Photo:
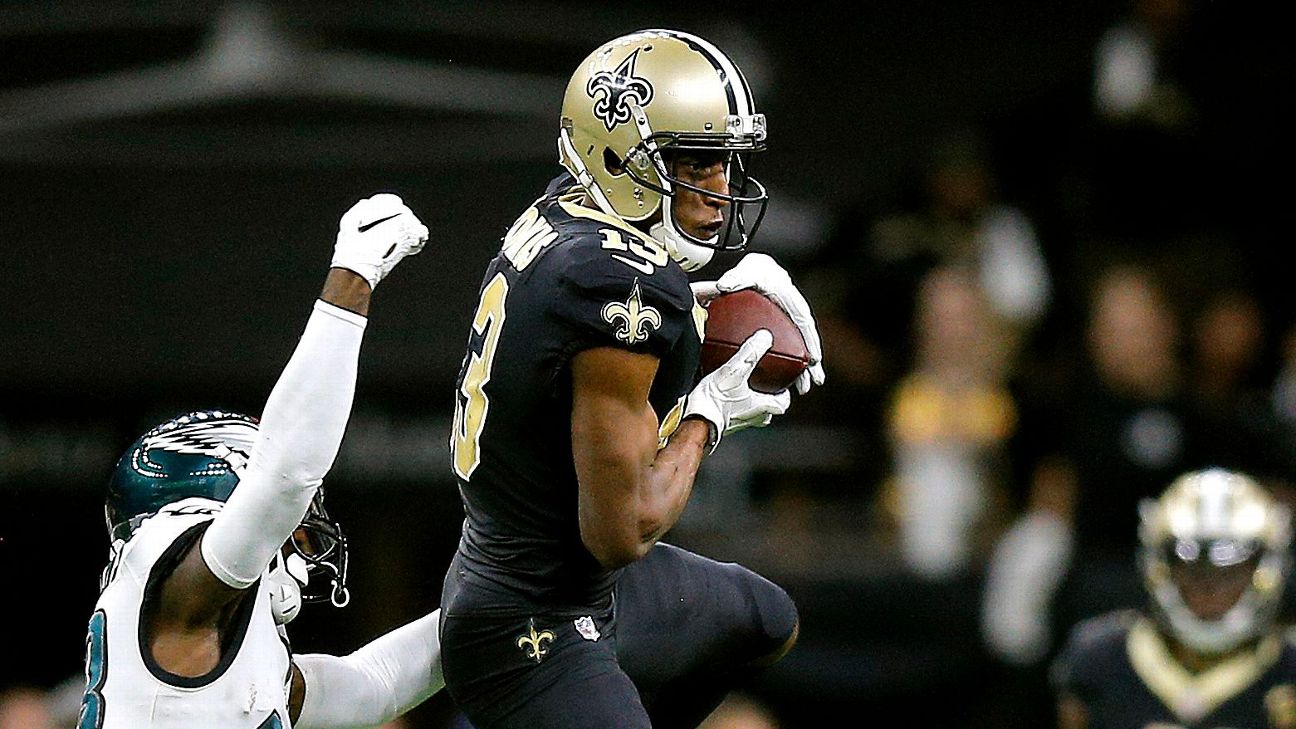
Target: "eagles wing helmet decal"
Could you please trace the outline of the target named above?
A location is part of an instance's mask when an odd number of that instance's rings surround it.
[[[640,106],[647,106],[653,98],[653,88],[647,79],[635,76],[635,63],[640,50],[636,49],[612,71],[601,71],[591,77],[586,85],[586,93],[595,100],[593,112],[603,122],[608,132],[631,119],[631,110],[629,102],[633,100]]]
[[[132,454],[132,466],[140,475],[159,478],[166,477],[167,473],[162,467],[147,460],[149,451],[155,449],[186,455],[199,455],[223,460],[235,469],[245,464],[250,456],[254,444],[251,439],[247,423],[241,420],[213,421],[201,417],[164,430],[145,438],[139,447]],[[245,449],[230,448],[229,442],[245,445]]]

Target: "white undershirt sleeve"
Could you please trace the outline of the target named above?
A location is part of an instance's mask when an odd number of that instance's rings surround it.
[[[402,715],[442,689],[445,684],[441,668],[438,627],[440,609],[387,634],[345,657],[316,654],[296,655],[293,660],[303,675],[305,690],[300,718],[294,723],[295,729],[328,729],[380,725]]]
[[[317,300],[297,347],[273,389],[262,413],[258,438],[239,484],[202,539],[201,548],[204,561],[218,579],[236,589],[247,588],[258,578],[301,521],[321,481],[335,460],[350,413],[355,390],[358,356],[366,322],[365,317]]]

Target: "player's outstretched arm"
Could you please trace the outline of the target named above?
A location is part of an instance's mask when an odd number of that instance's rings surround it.
[[[442,689],[445,684],[440,663],[439,624],[439,610],[384,635],[344,658],[316,653],[295,656],[290,706],[293,726],[299,729],[324,729],[380,725],[397,718]]]
[[[299,342],[266,403],[256,444],[236,490],[201,538],[199,549],[191,549],[164,583],[154,610],[152,648],[163,668],[194,676],[211,667],[210,630],[240,594],[257,580],[301,520],[317,488],[337,454],[353,400],[358,357],[372,289],[401,258],[420,251],[426,240],[427,229],[395,195],[379,195],[358,202],[342,217],[330,271]]]

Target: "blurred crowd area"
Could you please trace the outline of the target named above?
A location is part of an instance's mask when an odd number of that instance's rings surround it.
[[[1047,670],[1064,634],[1080,619],[1145,599],[1135,561],[1137,506],[1184,471],[1214,465],[1242,470],[1296,502],[1296,310],[1290,292],[1285,164],[1291,133],[1277,122],[1292,70],[1246,13],[1188,0],[1134,0],[1116,5],[1085,54],[1084,74],[1063,75],[1042,94],[996,114],[946,119],[914,144],[895,183],[841,195],[814,240],[767,248],[789,268],[814,308],[824,341],[828,379],[768,429],[736,435],[705,463],[691,505],[667,541],[753,567],[786,587],[802,610],[801,642],[787,658],[723,707],[707,729],[793,729],[862,723],[870,716],[902,716],[910,727],[1039,727],[1054,724]],[[410,427],[401,419],[427,402],[421,395],[366,411],[364,369],[358,411],[329,491],[330,507],[353,535],[355,600],[345,611],[309,611],[292,627],[296,647],[342,652],[434,607],[462,514],[441,450],[445,421]],[[8,479],[0,528],[5,633],[0,652],[0,728],[45,729],[36,717],[52,712],[63,727],[76,709],[83,626],[95,598],[97,565],[105,551],[100,511],[84,489],[48,478]],[[81,408],[76,393],[64,393],[52,408],[86,412],[88,425],[119,446],[180,398],[164,390],[145,412],[114,416]],[[440,694],[397,725],[404,727],[457,727],[450,699]],[[104,474],[116,452],[54,444],[58,456]],[[0,448],[22,451],[22,432],[0,429]],[[227,406],[256,411],[260,395],[241,391]],[[817,179],[840,194],[852,180]],[[445,318],[466,322],[467,307]]]

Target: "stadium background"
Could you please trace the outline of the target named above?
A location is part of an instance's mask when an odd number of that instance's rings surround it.
[[[755,248],[777,255],[800,279],[820,281],[867,228],[872,215],[906,194],[936,139],[951,129],[977,129],[995,167],[1001,194],[1033,218],[1058,291],[1040,339],[1064,347],[1078,307],[1066,274],[1084,255],[1063,167],[1088,153],[1076,140],[1086,127],[1094,50],[1103,33],[1130,10],[1125,2],[934,2],[728,4],[548,2],[385,2],[39,2],[6,4],[0,14],[0,232],[6,305],[0,339],[0,687],[49,689],[80,670],[84,632],[106,548],[100,500],[105,477],[119,451],[142,429],[183,409],[211,406],[257,412],[295,342],[328,260],[337,218],[356,199],[381,189],[399,192],[433,231],[429,250],[400,270],[378,298],[362,357],[355,415],[328,490],[330,508],[352,535],[354,601],[347,610],[308,612],[292,627],[297,650],[343,651],[434,607],[461,516],[445,449],[454,380],[481,272],[508,226],[556,170],[554,139],[562,90],[574,65],[600,41],[637,28],[659,26],[695,31],[729,52],[750,78],[771,130],[770,148],[755,168],[774,200]],[[673,541],[758,568],[792,591],[804,614],[801,646],[751,690],[788,728],[857,724],[897,709],[910,726],[982,726],[990,716],[1032,716],[1030,685],[1042,671],[1010,669],[987,655],[978,636],[979,571],[936,582],[915,577],[875,529],[879,474],[887,469],[873,414],[853,412],[829,385],[772,429],[738,440],[708,468]],[[1190,157],[1128,183],[1122,202],[1162,221],[1195,219],[1224,230],[1276,333],[1292,319],[1281,246],[1290,242],[1278,180],[1291,144],[1276,116],[1292,78],[1276,24],[1254,5],[1193,7],[1195,95],[1208,119]],[[410,727],[448,727],[454,710],[443,694],[410,715]],[[904,317],[904,303],[870,312],[879,320]],[[821,508],[808,512],[785,494],[800,492]],[[1267,352],[1269,372],[1278,369],[1277,346]]]

